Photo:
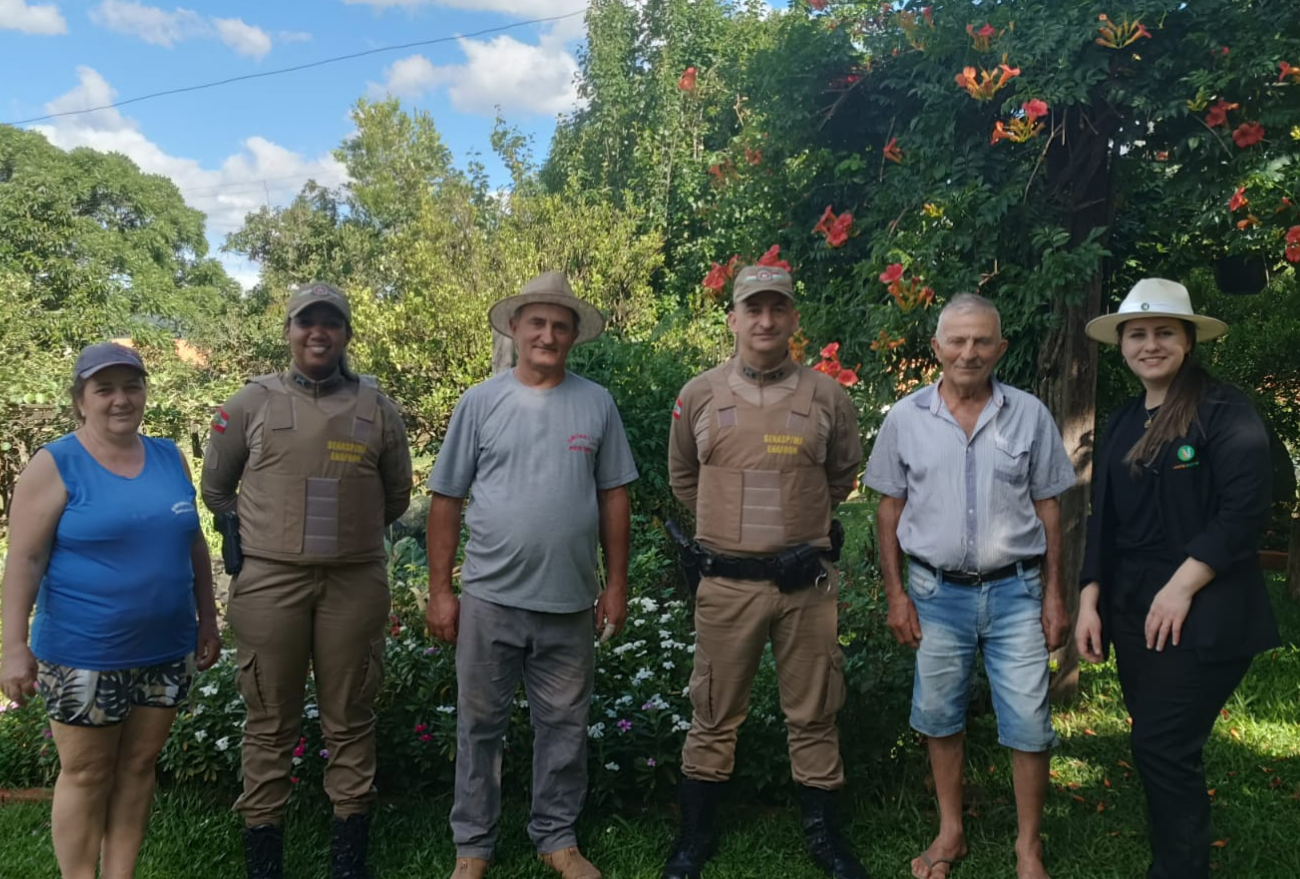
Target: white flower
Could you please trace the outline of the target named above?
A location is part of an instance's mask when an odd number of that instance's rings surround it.
[[[218,750],[219,751],[223,752],[227,750],[229,746],[229,737],[224,736],[216,740],[215,745]]]
[[[616,772],[620,770],[619,765],[615,762],[612,761],[605,764],[604,768],[609,771]]]
[[[605,712],[607,717],[614,718],[618,716],[617,712],[611,708],[607,708]]]
[[[659,624],[666,624],[672,621],[672,613],[663,613],[659,619]]]
[[[631,695],[626,694],[615,700],[614,705],[616,707],[620,707],[630,705],[633,700]]]
[[[305,716],[309,719],[315,719],[319,717],[319,710],[317,705],[313,703],[310,703],[305,706]]]
[[[203,713],[205,707],[201,704],[196,704],[192,712],[192,716],[196,717]]]
[[[630,624],[634,627],[641,627],[645,625],[645,620],[642,618],[635,618],[630,620]]]
[[[653,677],[653,673],[647,668],[643,667],[637,671],[633,678],[633,683],[635,684],[649,679]]]
[[[204,741],[208,734],[205,730],[200,729],[200,730],[195,731],[194,736],[195,741],[200,742]]]
[[[686,652],[694,655],[696,648],[695,644],[691,643],[693,644],[686,645]]]
[[[658,610],[658,603],[652,598],[642,596],[632,600],[630,603],[636,602],[644,612],[654,612]]]
[[[681,690],[681,696],[686,697],[690,696],[690,687],[689,683]]]
[[[655,693],[645,704],[651,709],[658,710],[663,710],[669,707],[668,703],[663,699],[659,693]]]
[[[205,697],[211,697],[217,694],[219,690],[218,684],[213,683],[200,688],[199,693]]]
[[[596,739],[602,738],[604,734],[605,726],[604,722],[599,722],[588,727],[588,734],[589,738]]]
[[[440,713],[447,714],[454,714],[456,711],[456,706],[452,704],[438,705],[435,710]]]
[[[662,663],[662,667],[666,670],[670,670],[675,668],[675,664],[670,660],[666,660]]]
[[[690,730],[691,725],[690,721],[686,720],[678,720],[672,727],[673,732],[681,732]]]

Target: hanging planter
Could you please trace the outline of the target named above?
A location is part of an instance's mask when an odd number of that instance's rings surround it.
[[[1259,293],[1267,286],[1269,278],[1268,265],[1260,256],[1234,254],[1217,259],[1214,266],[1214,275],[1217,287],[1223,293],[1233,295],[1251,295]]]

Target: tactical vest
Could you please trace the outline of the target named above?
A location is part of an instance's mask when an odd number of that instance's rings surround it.
[[[697,502],[697,540],[716,551],[755,554],[773,553],[804,543],[829,547],[830,497],[824,462],[817,461],[819,424],[814,412],[815,375],[806,368],[800,370],[797,388],[783,403],[760,408],[737,397],[728,384],[728,370],[714,370],[706,374],[711,387],[713,412],[709,450],[700,467]]]
[[[382,446],[382,425],[379,421],[379,391],[374,377],[361,375],[354,405],[330,416],[307,398],[289,391],[278,373],[251,379],[270,392],[267,400],[259,455],[249,461],[241,480],[239,495],[240,533],[243,551],[249,555],[293,562],[382,559],[385,500],[378,464]]]

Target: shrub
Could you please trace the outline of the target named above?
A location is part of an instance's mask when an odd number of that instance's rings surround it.
[[[631,565],[633,588],[627,625],[619,639],[597,648],[595,683],[589,722],[590,800],[598,807],[624,809],[671,796],[680,766],[680,750],[692,714],[688,687],[694,652],[693,609],[680,590],[662,527],[640,513],[634,517]],[[454,649],[433,642],[425,631],[423,605],[428,577],[420,544],[408,536],[393,543],[390,554],[393,606],[385,648],[385,680],[376,703],[380,788],[386,792],[446,791],[452,784],[456,751],[456,684]],[[885,604],[874,573],[869,508],[853,503],[842,509],[849,533],[841,583],[841,632],[850,696],[840,719],[842,748],[850,774],[875,773],[890,762],[905,741],[912,653],[895,644],[884,624]],[[158,763],[166,783],[237,788],[240,768],[239,747],[245,708],[237,692],[234,649],[226,647],[215,666],[196,677],[188,706],[180,712]],[[735,793],[746,798],[780,799],[790,789],[786,739],[771,651],[762,658],[738,748]],[[0,712],[0,787],[49,785],[57,770],[57,759],[39,699],[24,708]],[[308,681],[300,739],[292,762],[295,783],[318,789],[327,760],[313,683]],[[532,735],[522,689],[506,737],[503,777],[507,791],[530,788]]]

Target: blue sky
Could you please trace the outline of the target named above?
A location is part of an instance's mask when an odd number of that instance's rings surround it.
[[[329,153],[352,131],[347,111],[359,97],[395,94],[407,107],[430,111],[444,139],[462,164],[471,152],[481,153],[495,176],[505,177],[489,154],[488,138],[498,104],[510,122],[534,137],[535,156],[544,156],[558,115],[575,108],[576,49],[583,34],[581,15],[555,23],[517,27],[501,33],[374,55],[308,70],[135,103],[124,107],[27,124],[63,148],[83,146],[126,153],[146,171],[171,176],[189,203],[206,214],[214,250],[250,209],[286,203],[309,177],[333,186],[344,177]],[[49,113],[98,106],[161,90],[291,66],[384,46],[458,35],[583,10],[588,0],[309,0],[190,2],[182,6],[127,0],[0,0],[0,123],[12,123]],[[254,281],[257,267],[223,258],[241,283]]]

